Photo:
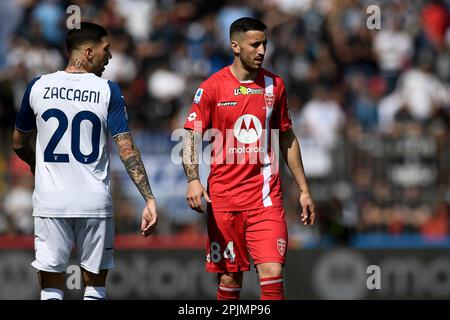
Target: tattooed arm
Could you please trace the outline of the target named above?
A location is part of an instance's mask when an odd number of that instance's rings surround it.
[[[157,214],[155,201],[144,165],[141,158],[139,151],[134,144],[130,133],[122,133],[113,137],[118,147],[120,157],[130,177],[146,201],[146,207],[143,212],[142,216],[141,231],[144,236],[148,236],[153,230],[157,222]]]
[[[202,195],[209,203],[211,201],[207,192],[200,182],[199,171],[198,146],[200,139],[200,133],[190,130],[186,130],[183,148],[183,166],[188,182],[188,187],[186,195],[186,199],[189,207],[198,212],[204,212],[201,199]]]
[[[13,135],[13,148],[18,157],[29,165],[31,170],[34,176],[35,168],[35,152],[31,140],[35,132],[36,131],[23,132],[15,129]]]
[[[198,152],[197,147],[198,149],[198,144],[200,140],[200,133],[196,132],[192,130],[186,130],[185,138],[183,148],[183,166],[188,183],[194,180],[200,180],[199,175],[199,169]]]
[[[132,137],[130,133],[122,133],[113,137],[118,147],[120,157],[130,177],[146,201],[154,198],[148,179],[147,174],[138,149],[135,146],[133,142]]]

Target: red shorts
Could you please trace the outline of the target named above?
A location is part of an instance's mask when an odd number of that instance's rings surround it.
[[[262,263],[271,262],[280,263],[284,265],[286,256],[287,242],[287,229],[284,208],[278,206],[246,211],[230,212],[223,211],[215,212],[214,213],[208,205],[207,224],[208,229],[207,252],[207,262],[206,267],[207,271],[219,273],[246,271],[250,270],[249,252],[255,265]]]

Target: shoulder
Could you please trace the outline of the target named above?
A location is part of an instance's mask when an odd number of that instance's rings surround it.
[[[279,87],[280,89],[284,89],[285,87],[285,85],[283,79],[278,75],[266,69],[262,68],[262,73],[264,76],[271,77],[275,86],[275,87]]]
[[[115,106],[123,106],[125,103],[125,99],[119,85],[116,82],[99,78],[99,79],[104,80],[108,91],[107,95],[109,100],[108,101],[110,108],[113,104]]]
[[[223,78],[222,73],[223,69],[215,73],[202,82],[201,83],[197,89],[194,96],[194,103],[199,103],[203,95],[205,95],[210,98],[210,99],[215,97],[216,93],[216,89],[222,78]]]
[[[34,85],[40,80],[46,76],[47,75],[42,75],[44,76],[38,76],[34,78],[30,81],[29,81],[27,86],[30,91]]]
[[[218,85],[223,84],[224,81],[228,81],[229,79],[229,75],[228,66],[227,66],[216,72],[207,78],[206,80],[202,82],[202,86],[206,88],[214,88]]]
[[[56,72],[44,74],[40,76],[38,76],[31,81],[29,82],[34,84],[39,81],[43,83],[48,82],[52,82],[60,78],[61,78],[61,71],[56,71]]]
[[[32,95],[32,92],[34,92],[37,90],[34,88],[38,87],[36,85],[37,82],[38,84],[40,80],[41,80],[43,76],[38,76],[32,79],[32,80],[28,82],[24,95],[24,97],[28,97],[29,99]]]
[[[108,87],[111,92],[112,93],[117,91],[120,92],[120,85],[117,83],[113,81],[104,79],[97,77],[99,80],[104,81],[104,82]]]
[[[102,93],[103,94],[110,99],[114,99],[118,97],[121,97],[122,95],[121,89],[119,84],[113,81],[101,78],[95,75],[92,75],[94,76],[90,79],[93,83],[92,82],[92,87],[98,88]]]

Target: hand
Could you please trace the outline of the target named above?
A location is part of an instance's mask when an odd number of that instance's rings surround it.
[[[301,192],[299,201],[302,209],[301,217],[301,221],[304,225],[308,225],[309,223],[312,227],[314,225],[315,217],[315,207],[312,199],[309,192],[308,191],[305,191]]]
[[[190,208],[200,213],[203,213],[204,211],[202,204],[201,198],[203,197],[205,198],[207,202],[211,203],[211,201],[207,192],[200,182],[199,180],[193,180],[188,183],[188,187],[186,197],[187,202]]]
[[[154,199],[150,199],[146,201],[146,206],[144,209],[142,214],[141,229],[141,234],[145,237],[146,237],[151,234],[154,230],[158,220],[157,213],[156,203]]]

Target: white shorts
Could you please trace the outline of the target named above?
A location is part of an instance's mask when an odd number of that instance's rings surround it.
[[[103,269],[109,269],[113,268],[114,221],[112,217],[106,218],[60,218],[34,217],[35,229],[35,250],[36,260],[30,264],[38,270],[49,272],[66,272],[74,243],[75,244],[77,256],[81,267],[89,272],[97,274]]]

